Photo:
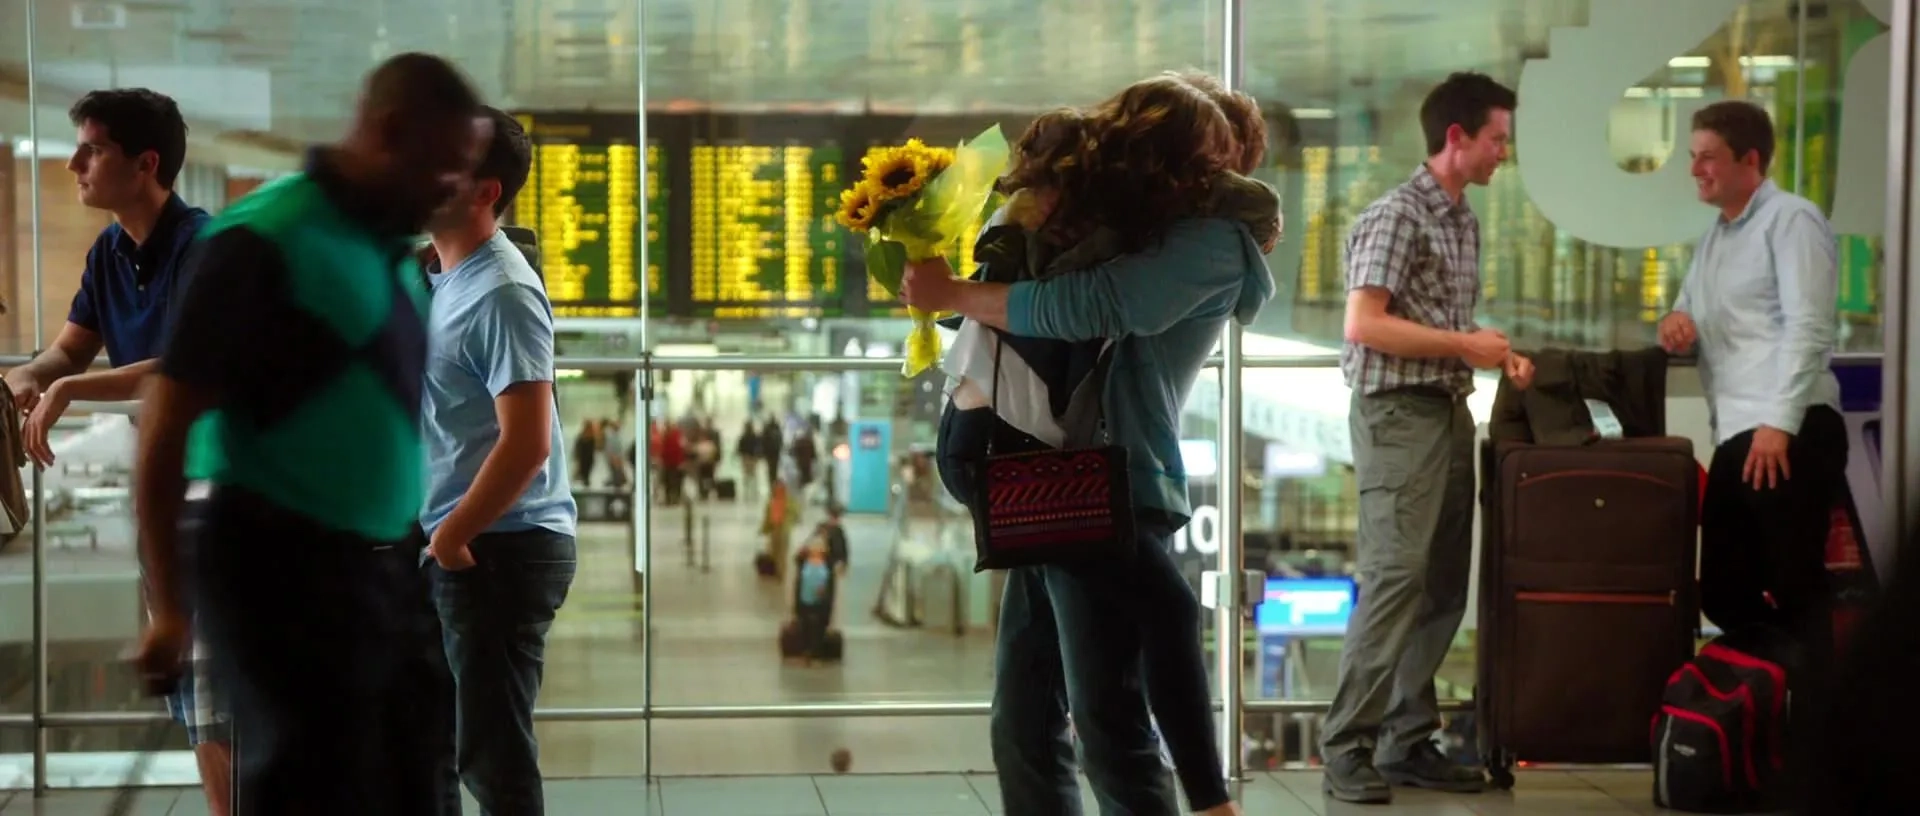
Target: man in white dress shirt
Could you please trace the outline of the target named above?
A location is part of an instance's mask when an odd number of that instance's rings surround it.
[[[1792,712],[1796,731],[1817,718],[1825,671],[1833,652],[1832,613],[1825,558],[1830,515],[1839,489],[1844,489],[1848,442],[1839,407],[1839,384],[1829,365],[1838,329],[1836,242],[1826,219],[1813,202],[1781,190],[1766,177],[1775,146],[1773,127],[1765,110],[1745,101],[1722,101],[1699,110],[1692,121],[1692,168],[1701,200],[1719,211],[1698,246],[1674,309],[1659,325],[1660,343],[1672,353],[1696,352],[1715,440],[1702,521],[1702,610],[1721,629],[1732,632],[1764,623],[1792,633],[1803,651],[1803,674],[1794,680]],[[1798,749],[1813,740],[1789,739]]]

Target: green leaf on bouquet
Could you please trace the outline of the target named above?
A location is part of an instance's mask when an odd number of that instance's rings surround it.
[[[865,255],[868,276],[883,287],[891,295],[898,297],[908,254],[905,245],[896,241],[884,240],[871,241]]]

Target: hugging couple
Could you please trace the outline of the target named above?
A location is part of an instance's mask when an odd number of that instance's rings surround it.
[[[1255,101],[1203,74],[1167,74],[1140,81],[1093,108],[1045,113],[1019,139],[999,188],[1010,197],[980,235],[974,254],[982,272],[971,280],[957,278],[945,259],[907,265],[901,298],[922,310],[957,313],[958,336],[942,365],[951,385],[938,439],[940,474],[949,492],[981,516],[981,468],[987,456],[1085,447],[1094,439],[1124,451],[1126,495],[1117,499],[1134,530],[1128,541],[1105,541],[1102,553],[1009,569],[998,631],[991,742],[1006,815],[1073,816],[1082,812],[1075,767],[1075,735],[1101,812],[1157,816],[1180,814],[1175,775],[1191,812],[1215,816],[1239,813],[1225,782],[1200,634],[1200,605],[1170,556],[1171,535],[1187,523],[1191,511],[1178,441],[1181,407],[1228,320],[1250,323],[1275,289],[1264,259],[1282,232],[1279,199],[1272,189],[1246,177],[1264,158],[1266,128]]]

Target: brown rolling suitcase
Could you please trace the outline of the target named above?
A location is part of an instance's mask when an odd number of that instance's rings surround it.
[[[1486,443],[1482,449],[1483,514],[1476,721],[1482,755],[1495,786],[1510,787],[1515,763],[1645,763],[1651,756],[1649,729],[1669,676],[1693,656],[1700,626],[1696,583],[1700,470],[1688,438],[1659,437],[1605,441],[1583,446],[1540,446],[1516,442]]]

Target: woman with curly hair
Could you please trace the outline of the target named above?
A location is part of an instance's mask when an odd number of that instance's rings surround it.
[[[1122,234],[1112,226],[1053,217],[1063,191],[1076,181],[1082,151],[1091,138],[1092,113],[1064,107],[1037,116],[1013,146],[1012,160],[998,187],[1010,196],[977,241],[974,256],[982,271],[975,279],[1009,284],[1097,266],[1122,254]],[[1061,420],[1106,343],[1104,339],[1077,342],[1015,336],[955,316],[943,324],[960,332],[941,367],[952,379],[946,425],[956,411],[994,405],[996,418],[1057,448],[1067,433]],[[1185,203],[1189,215],[1242,221],[1265,254],[1272,251],[1282,235],[1279,195],[1269,186],[1246,176],[1264,159],[1266,130],[1256,102],[1247,94],[1228,91],[1207,74],[1164,74],[1199,89],[1222,108],[1234,131],[1237,148],[1233,165],[1206,180],[1205,195]],[[1002,386],[996,395],[987,389],[997,372]],[[961,418],[963,422],[983,423],[986,412]],[[1002,342],[1012,357],[994,354]]]
[[[983,236],[982,247],[1033,272],[1012,283],[991,271],[980,281],[958,279],[944,260],[908,265],[901,297],[919,308],[953,312],[993,330],[991,344],[1003,337],[1093,344],[1110,359],[1095,394],[1109,438],[1127,449],[1136,538],[1112,558],[1014,569],[1009,574],[999,634],[991,741],[1008,816],[1070,816],[1081,812],[1069,733],[1081,739],[1087,773],[1104,811],[1157,816],[1181,811],[1156,746],[1154,718],[1168,745],[1192,811],[1216,816],[1237,813],[1223,781],[1200,633],[1200,605],[1170,556],[1171,535],[1186,523],[1191,511],[1179,447],[1179,411],[1227,320],[1251,322],[1274,289],[1248,220],[1226,216],[1217,194],[1245,159],[1229,117],[1205,90],[1171,74],[1137,83],[1078,119],[1056,115],[1045,134],[1029,134],[1012,175],[1016,188],[1033,149],[1050,157],[1035,194],[1042,198],[1036,230],[1017,229],[1043,246],[1016,254]],[[983,411],[997,453],[1060,447],[995,416],[1009,397],[1049,402],[1048,396],[1008,395],[1004,367],[984,373],[993,404],[958,411],[942,449],[969,449],[984,442],[957,439],[961,414]],[[1111,242],[1107,258],[1062,271],[1051,260],[1081,251],[1088,241]]]

